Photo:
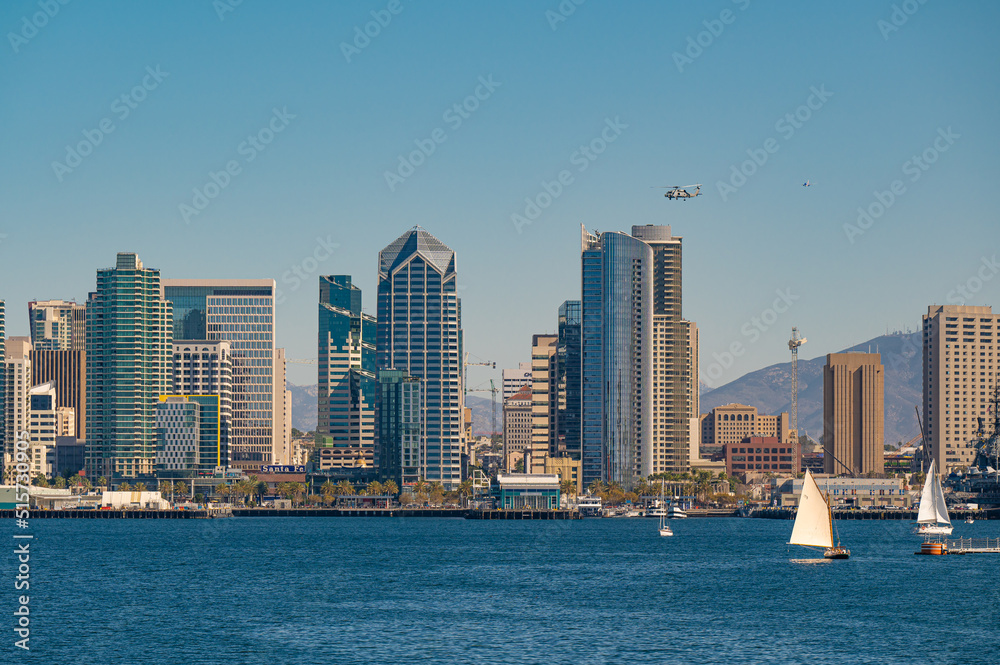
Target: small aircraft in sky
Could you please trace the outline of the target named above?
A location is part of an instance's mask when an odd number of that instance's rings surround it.
[[[668,189],[664,196],[669,199],[686,199],[693,198],[700,195],[700,190],[701,184],[692,184],[694,185],[666,187],[655,187],[658,188]],[[694,192],[686,191],[692,187],[696,188]]]
[[[803,187],[810,187],[812,184],[809,179],[802,184]]]

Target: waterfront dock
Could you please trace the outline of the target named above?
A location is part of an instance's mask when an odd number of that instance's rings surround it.
[[[510,509],[485,510],[469,509],[464,515],[466,519],[491,520],[557,520],[580,519],[579,513],[567,510],[532,510]]]
[[[112,510],[90,509],[34,510],[30,510],[29,519],[208,519],[228,517],[234,512],[227,508],[213,508],[211,509],[185,510],[156,510],[140,509],[126,510],[118,509]],[[16,517],[14,509],[2,509],[0,513],[0,519],[12,519]]]
[[[995,553],[1000,554],[1000,538],[962,538],[955,540],[946,540],[947,550],[947,554],[956,554]]]
[[[231,513],[236,517],[439,517],[460,518],[465,516],[466,510],[459,508],[307,508],[285,509],[263,508],[234,508]]]
[[[917,521],[917,510],[834,510],[833,515],[836,520],[900,520]],[[973,511],[967,510],[950,510],[949,514],[953,522],[960,522],[970,516],[975,520],[995,520],[1000,519],[1000,507]],[[754,508],[748,517],[774,519],[794,519],[796,512],[795,508],[766,507],[766,508]]]

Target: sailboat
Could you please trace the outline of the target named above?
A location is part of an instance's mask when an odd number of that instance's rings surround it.
[[[935,467],[936,460],[932,460],[923,488],[919,505],[917,521],[919,525],[917,533],[928,535],[950,535],[953,530],[948,514],[940,479]]]
[[[807,469],[805,476],[798,507],[789,543],[802,546],[824,548],[824,559],[848,559],[851,551],[840,545],[839,538],[836,547],[833,543],[834,532],[832,510],[811,474]]]
[[[673,535],[673,530],[666,524],[666,511],[661,510],[664,504],[664,481],[661,477],[661,491],[659,504],[661,509],[660,516],[659,535],[664,537]]]

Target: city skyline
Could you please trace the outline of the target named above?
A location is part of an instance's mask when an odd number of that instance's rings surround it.
[[[373,294],[378,280],[367,258],[404,228],[419,224],[460,253],[468,351],[508,368],[528,359],[531,334],[557,333],[553,312],[563,300],[580,298],[573,244],[578,226],[625,232],[633,225],[668,224],[685,240],[685,316],[699,323],[702,377],[716,385],[787,358],[787,333],[794,324],[810,339],[802,358],[818,357],[894,328],[919,329],[919,315],[929,303],[991,304],[1000,283],[992,246],[965,241],[991,232],[990,185],[998,173],[991,153],[999,135],[988,110],[998,101],[987,29],[1000,10],[992,4],[923,5],[901,25],[892,24],[892,3],[785,9],[742,2],[662,10],[642,2],[614,9],[590,3],[554,20],[549,9],[526,3],[448,9],[407,5],[364,47],[341,48],[385,6],[240,6],[220,14],[211,6],[67,7],[23,43],[9,43],[2,81],[23,104],[0,108],[11,134],[3,173],[11,221],[1,227],[0,256],[13,274],[32,274],[32,279],[5,281],[8,335],[28,334],[25,302],[45,298],[86,300],[93,269],[115,251],[133,251],[168,276],[275,280],[281,293],[275,342],[294,358],[312,358],[316,276],[349,273],[361,289]],[[63,241],[49,247],[50,269],[35,271],[30,248],[34,228],[51,228]],[[0,22],[16,35],[36,4],[16,2],[0,8]],[[544,288],[518,293],[507,287],[513,268],[530,265]],[[651,187],[701,181],[701,197],[669,201]],[[177,44],[156,27],[181,22],[192,36],[194,47]],[[78,163],[66,153],[88,137],[101,140]],[[316,382],[309,367],[291,366],[289,379],[299,385]],[[521,37],[522,58],[511,58],[501,45],[512,33]],[[113,52],[88,49],[93,38],[118,45]],[[490,373],[473,366],[469,382],[478,384]]]

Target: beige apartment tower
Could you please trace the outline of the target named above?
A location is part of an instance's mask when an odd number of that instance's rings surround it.
[[[824,472],[833,475],[883,473],[884,417],[884,371],[880,354],[850,352],[829,354],[823,371],[824,383],[824,431],[823,435],[824,453]]]
[[[941,470],[953,470],[971,465],[975,458],[975,449],[968,443],[975,438],[979,417],[990,420],[989,401],[997,382],[1000,371],[1000,314],[994,314],[989,306],[942,305],[929,307],[923,319],[923,410],[925,441],[932,459],[936,460]]]
[[[503,462],[505,470],[513,472],[516,460],[522,458],[525,450],[530,448],[532,432],[532,397],[530,385],[525,385],[503,402]]]
[[[531,468],[525,467],[525,473],[544,473],[545,458],[555,454],[557,438],[556,418],[557,408],[556,355],[558,343],[558,335],[532,335],[532,369],[531,398],[532,402],[531,459]]]

